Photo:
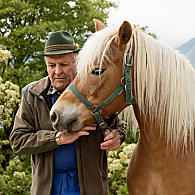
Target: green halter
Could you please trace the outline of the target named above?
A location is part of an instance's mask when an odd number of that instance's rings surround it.
[[[68,87],[80,101],[85,104],[86,107],[91,111],[97,122],[100,127],[103,131],[109,128],[106,123],[103,119],[101,115],[101,112],[105,106],[106,106],[114,100],[117,96],[121,94],[121,93],[125,88],[126,94],[126,104],[134,104],[135,102],[135,100],[133,96],[132,97],[131,86],[131,76],[130,72],[131,72],[132,61],[132,57],[130,54],[130,48],[127,53],[126,58],[124,73],[124,77],[121,79],[121,83],[119,85],[112,94],[101,103],[98,105],[94,105],[89,102],[79,91],[74,85],[72,82]],[[123,82],[123,79],[125,81],[125,85]]]

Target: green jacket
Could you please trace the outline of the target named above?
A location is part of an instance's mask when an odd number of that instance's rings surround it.
[[[55,139],[56,132],[52,127],[49,115],[49,108],[46,103],[47,95],[46,95],[50,82],[48,76],[38,81],[30,84],[23,88],[22,93],[22,101],[15,118],[14,126],[10,136],[10,141],[13,151],[19,154],[31,154],[32,178],[31,195],[48,195],[51,193],[53,173],[53,165],[54,149],[58,148]],[[81,136],[76,142],[77,164],[80,189],[82,195],[108,195],[107,169],[107,158],[106,151],[100,150],[100,145],[103,141],[103,134],[98,127],[95,131],[91,131],[88,136]],[[117,129],[117,130],[121,136],[121,140],[124,141],[126,129],[126,123],[117,119],[112,117],[113,124],[110,123],[111,127]]]

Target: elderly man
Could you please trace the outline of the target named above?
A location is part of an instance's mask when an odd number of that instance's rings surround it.
[[[80,195],[104,195],[108,194],[107,173],[107,163],[106,150],[113,150],[118,148],[125,138],[126,124],[118,119],[114,114],[106,120],[110,127],[111,131],[107,131],[103,134],[96,124],[82,128],[80,131],[67,134],[66,131],[60,133],[53,129],[52,125],[49,118],[49,112],[52,106],[60,95],[75,77],[75,67],[74,58],[79,49],[75,46],[73,38],[68,32],[62,30],[51,34],[45,45],[45,50],[39,54],[45,57],[45,62],[47,66],[48,76],[38,81],[28,84],[22,91],[22,99],[21,104],[15,118],[14,127],[10,136],[10,143],[15,153],[22,154],[31,154],[32,174],[32,179],[31,194],[34,195]]]

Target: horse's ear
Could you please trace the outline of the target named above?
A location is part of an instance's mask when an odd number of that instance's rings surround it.
[[[119,30],[118,33],[119,42],[120,46],[124,45],[125,44],[130,40],[132,33],[132,28],[129,22],[125,21],[124,21],[122,25],[121,25]]]
[[[93,19],[93,21],[95,24],[95,28],[96,32],[100,30],[101,30],[106,27],[104,23],[97,19]]]

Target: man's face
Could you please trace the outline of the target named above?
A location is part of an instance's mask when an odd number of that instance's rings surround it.
[[[75,75],[75,70],[74,57],[72,53],[68,53],[70,54],[66,54],[47,56],[45,58],[45,63],[46,61],[48,75],[50,79],[52,86],[53,86],[60,91],[63,91],[71,82],[74,79]]]

